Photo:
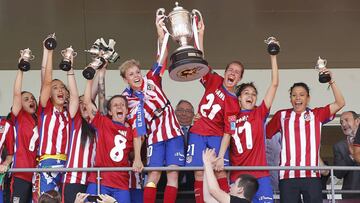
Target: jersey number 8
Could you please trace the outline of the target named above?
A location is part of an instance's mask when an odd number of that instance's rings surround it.
[[[115,162],[120,162],[123,158],[124,154],[124,150],[126,147],[126,142],[127,142],[126,138],[120,135],[116,135],[114,139],[114,144],[115,144],[114,148],[111,149],[110,154],[111,159]]]

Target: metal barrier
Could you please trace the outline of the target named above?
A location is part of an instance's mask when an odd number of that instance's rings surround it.
[[[360,166],[323,166],[313,167],[301,166],[291,167],[269,166],[228,166],[223,168],[228,171],[237,170],[330,170],[331,186],[331,197],[332,203],[335,203],[335,198],[334,177],[334,170],[350,170],[355,171],[360,170]],[[131,171],[133,167],[101,167],[97,168],[92,168],[13,168],[9,169],[9,172],[97,172],[97,179],[98,191],[100,188],[101,172],[112,171]],[[179,171],[192,171],[203,170],[203,167],[145,167],[143,171],[170,171],[174,170]],[[339,193],[344,193],[359,192],[357,189],[353,191],[342,191]]]

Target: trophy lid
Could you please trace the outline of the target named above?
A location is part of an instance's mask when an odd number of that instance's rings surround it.
[[[175,2],[175,8],[174,6],[173,11],[183,11],[186,10],[182,7],[178,5],[180,4],[177,2]]]

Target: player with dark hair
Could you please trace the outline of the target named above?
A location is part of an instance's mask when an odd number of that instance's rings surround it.
[[[322,125],[332,119],[337,112],[345,105],[345,101],[334,80],[330,80],[329,84],[332,90],[335,100],[334,102],[323,107],[310,109],[308,106],[310,99],[309,87],[304,83],[295,83],[290,89],[290,101],[292,105],[292,109],[286,109],[278,111],[267,125],[266,130],[266,137],[270,138],[278,132],[281,132],[281,151],[280,166],[319,166],[319,158],[321,131]],[[312,170],[281,170],[279,173],[280,183],[279,181],[280,197],[280,201],[285,203],[292,202],[298,202],[302,193],[304,202],[322,202],[321,187],[320,172]],[[328,69],[324,68],[319,71],[333,75]]]

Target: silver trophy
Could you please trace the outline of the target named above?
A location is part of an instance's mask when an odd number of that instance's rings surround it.
[[[55,49],[57,45],[57,43],[55,33],[48,35],[44,43],[44,46],[47,48],[45,49],[51,50]]]
[[[97,70],[103,68],[106,63],[106,60],[102,57],[96,57],[98,58],[94,58],[92,62],[84,69],[82,73],[85,79],[86,78],[88,80],[92,80],[94,78],[96,71]]]
[[[18,68],[22,71],[26,72],[26,71],[30,70],[30,61],[34,59],[35,57],[32,53],[30,49],[28,47],[27,49],[21,50],[20,51],[20,57],[18,65]]]
[[[193,9],[191,13],[178,5],[178,2],[175,2],[175,8],[168,14],[170,15],[166,16],[165,15],[165,8],[159,8],[156,13],[157,16],[164,15],[165,17],[165,21],[169,28],[169,32],[173,40],[177,42],[181,46],[176,49],[170,57],[171,63],[169,67],[170,78],[176,81],[189,81],[198,79],[205,75],[209,70],[208,64],[206,60],[204,60],[202,51],[194,47],[190,44],[195,35],[198,35],[198,32],[194,33],[193,29],[194,25],[193,23],[196,16],[198,16],[200,21],[202,19],[202,15],[197,9]]]
[[[274,37],[270,37],[267,39],[263,41],[267,44],[268,44],[268,48],[267,49],[269,54],[272,55],[277,55],[280,51],[280,45],[278,40]]]
[[[103,38],[98,38],[94,43],[89,50],[85,50],[85,52],[91,53],[90,54],[93,60],[83,71],[83,75],[86,79],[91,80],[95,75],[97,69],[101,69],[106,63],[107,60],[110,64],[115,62],[120,58],[119,54],[115,51],[114,47],[116,43],[116,41],[112,39],[110,39],[108,45]]]
[[[71,69],[72,65],[73,58],[77,56],[77,52],[74,51],[72,47],[72,46],[69,47],[61,51],[61,55],[63,56],[63,60],[60,62],[59,66],[61,70],[65,71],[69,71]]]
[[[319,82],[322,83],[328,83],[331,79],[331,78],[330,74],[326,73],[324,73],[320,72],[319,75]],[[327,61],[326,59],[322,59],[319,55],[315,68],[317,69],[321,69],[326,67]]]

